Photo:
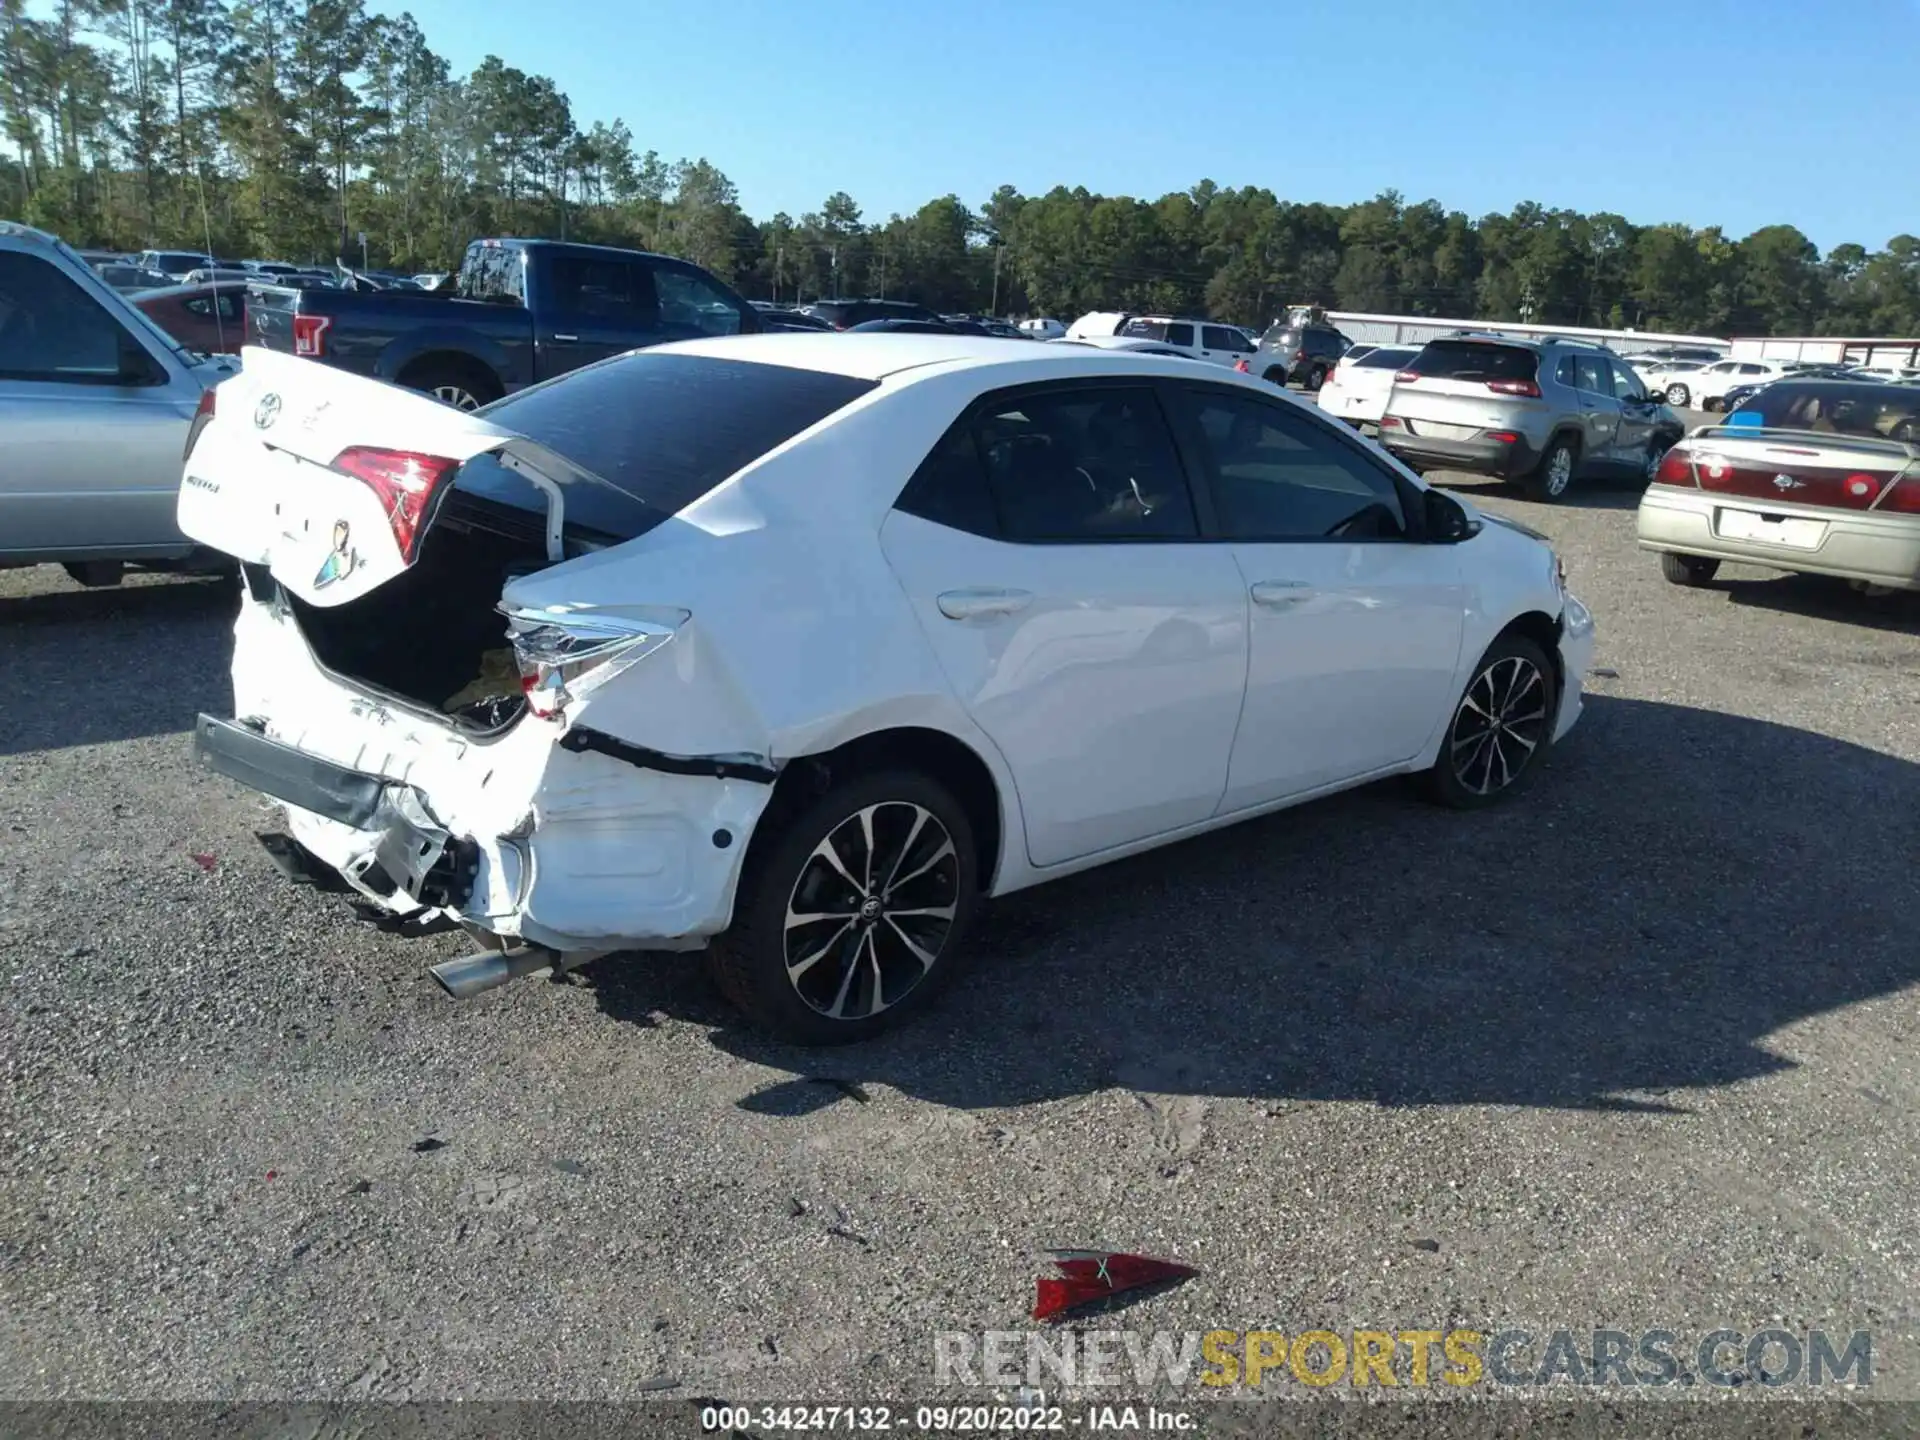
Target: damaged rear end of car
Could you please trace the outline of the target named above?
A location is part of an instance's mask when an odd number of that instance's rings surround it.
[[[241,560],[246,590],[235,629],[233,718],[200,716],[195,748],[211,768],[284,804],[287,836],[268,840],[282,869],[350,887],[366,912],[412,928],[460,924],[486,946],[478,956],[434,967],[449,992],[465,995],[540,969],[562,970],[615,949],[695,949],[728,925],[742,852],[778,776],[765,732],[672,590],[691,548],[672,523],[680,510],[854,398],[862,384],[832,376],[800,396],[755,397],[756,380],[693,357],[626,356],[525,391],[483,413],[463,413],[420,395],[271,352],[247,350],[242,371],[204,407],[187,452],[179,518],[188,534]],[[704,431],[702,412],[724,402],[729,423]],[[654,570],[635,559],[652,547],[675,553]],[[607,584],[610,562],[639,583]]]

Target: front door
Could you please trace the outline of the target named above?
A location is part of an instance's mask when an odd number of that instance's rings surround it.
[[[1639,376],[1624,361],[1610,361],[1614,396],[1619,409],[1614,459],[1622,472],[1644,473],[1659,411],[1653,400],[1648,397]]]
[[[1179,393],[1189,419],[1185,432],[1209,480],[1218,527],[1236,561],[1250,601],[1248,685],[1221,811],[1260,805],[1383,771],[1419,755],[1451,711],[1467,601],[1458,548],[1418,541],[1408,510],[1413,495],[1363,444],[1295,406],[1213,386],[1182,386]]]
[[[1582,468],[1604,470],[1613,467],[1618,461],[1620,406],[1615,398],[1611,369],[1607,358],[1597,352],[1576,352],[1571,357],[1582,415]]]
[[[621,259],[589,258],[564,254],[542,259],[537,311],[535,375],[543,380],[626,351],[658,337],[659,306],[648,267]]]
[[[1007,762],[1018,793],[1030,863],[1045,867],[1179,829],[1212,817],[1224,791],[1247,665],[1247,592],[1228,548],[1202,542],[1186,480],[1152,386],[1104,384],[1027,388],[981,402],[935,449],[882,529],[883,551],[910,599],[949,685]]]

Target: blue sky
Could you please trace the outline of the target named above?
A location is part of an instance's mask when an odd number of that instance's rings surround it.
[[[1920,232],[1920,0],[1602,0],[1294,0],[963,0],[375,0],[376,9],[413,11],[432,45],[463,74],[489,53],[558,83],[580,124],[624,118],[641,149],[708,158],[735,180],[749,214],[811,211],[836,188],[850,192],[871,221],[950,191],[975,206],[1003,182],[1032,194],[1060,183],[1151,198],[1209,177],[1222,186],[1263,185],[1286,199],[1351,203],[1390,187],[1476,216],[1526,199],[1651,222],[1718,224],[1736,238],[1770,222],[1795,223],[1824,249],[1848,240],[1879,248],[1894,234]]]

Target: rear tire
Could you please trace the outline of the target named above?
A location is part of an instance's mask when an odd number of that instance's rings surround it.
[[[1715,578],[1721,562],[1717,559],[1664,552],[1659,557],[1661,570],[1665,579],[1673,584],[1691,587],[1705,586]]]
[[[500,398],[503,392],[492,376],[455,367],[434,365],[405,375],[400,382],[406,387],[425,393],[458,410],[471,411]]]
[[[803,1045],[835,1045],[868,1039],[922,1009],[948,980],[979,902],[976,844],[965,810],[944,787],[916,771],[890,770],[855,777],[807,802],[785,819],[767,817],[777,828],[754,837],[740,882],[732,926],[708,950],[708,969],[720,991],[758,1028],[783,1041]]]
[[[1553,668],[1541,647],[1523,634],[1511,633],[1498,637],[1478,662],[1449,723],[1435,765],[1420,778],[1427,799],[1453,809],[1480,809],[1521,793],[1531,785],[1549,747],[1558,712],[1559,695]]]
[[[1311,393],[1316,393],[1322,389],[1328,372],[1324,366],[1316,365],[1309,370],[1304,387]]]
[[[1289,378],[1286,369],[1277,365],[1266,369],[1262,378],[1269,383],[1284,388],[1289,384]]]
[[[1665,395],[1668,404],[1676,408],[1684,409],[1689,407],[1691,399],[1691,392],[1685,384],[1676,383],[1667,387]]]
[[[1524,479],[1523,486],[1527,497],[1543,503],[1554,503],[1562,499],[1571,487],[1578,467],[1580,444],[1576,438],[1566,435],[1557,435],[1552,438],[1535,469]]]

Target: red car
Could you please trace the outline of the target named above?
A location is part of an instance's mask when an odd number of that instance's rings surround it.
[[[204,354],[239,353],[246,339],[246,284],[224,282],[207,284],[175,286],[134,293],[130,299],[187,349]]]

